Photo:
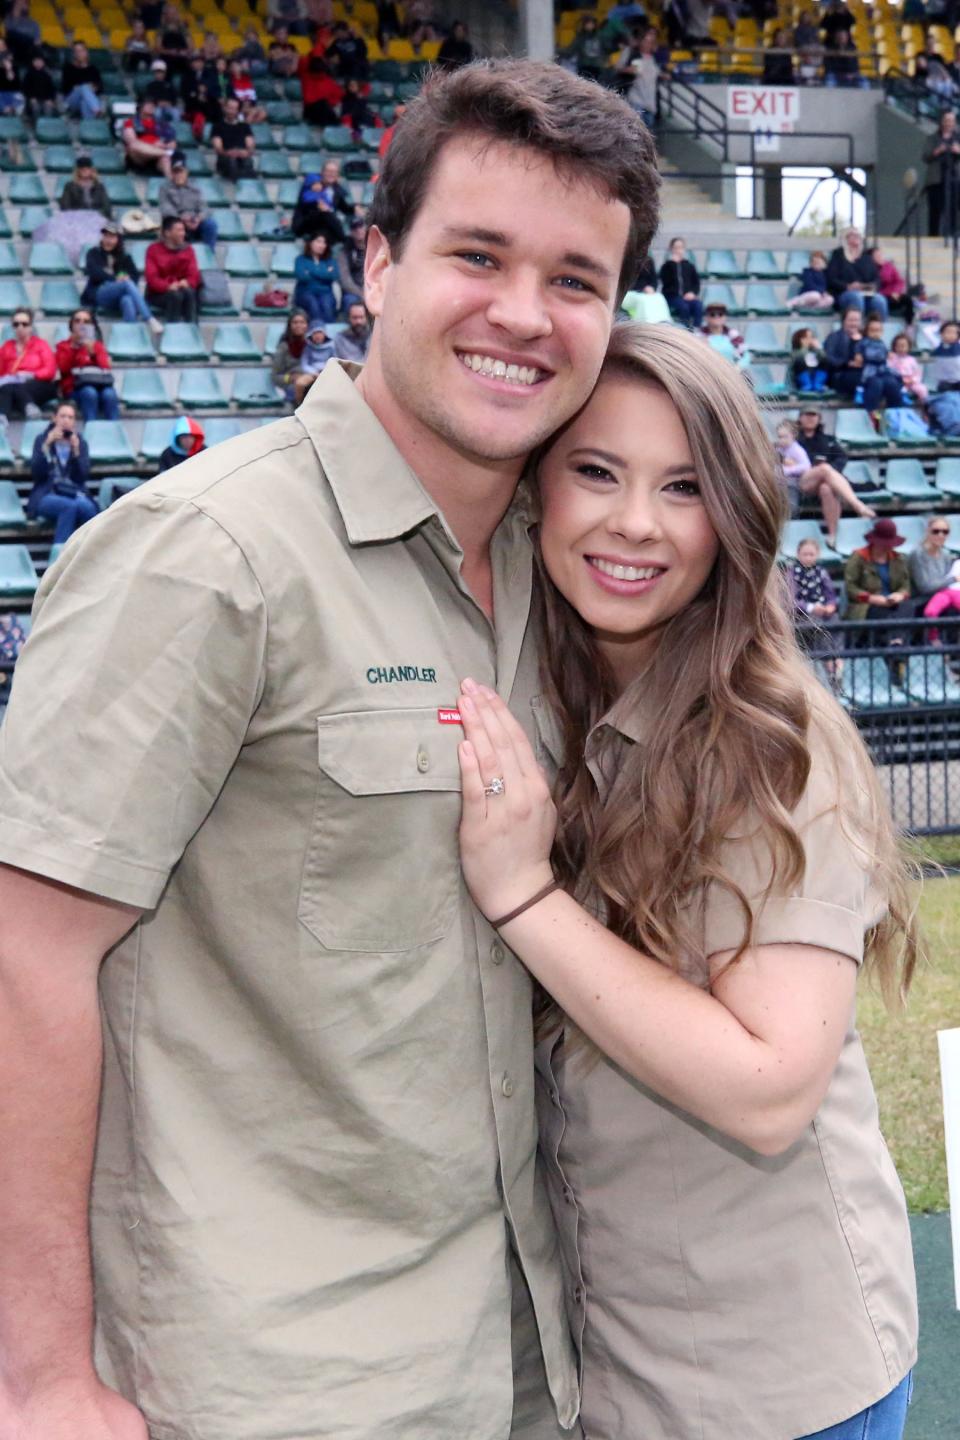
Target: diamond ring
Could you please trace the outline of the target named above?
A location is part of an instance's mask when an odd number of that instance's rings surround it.
[[[505,783],[503,777],[493,777],[489,785],[484,788],[484,794],[488,796],[499,796],[504,794],[505,790]]]

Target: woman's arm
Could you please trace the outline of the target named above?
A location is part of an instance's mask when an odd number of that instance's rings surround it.
[[[806,944],[768,944],[748,951],[735,966],[727,968],[731,950],[710,955],[710,990],[703,990],[616,937],[566,894],[557,891],[500,927],[506,941],[575,1023],[611,1059],[664,1098],[761,1154],[778,1154],[790,1146],[813,1119],[829,1084],[853,1011],[857,964],[847,956]],[[520,726],[492,693],[476,686],[459,697],[467,740],[461,748],[463,795],[461,845],[466,881],[483,913],[493,920],[523,904],[549,880],[554,814],[547,787]],[[504,794],[485,796],[484,781],[496,775],[504,778]]]

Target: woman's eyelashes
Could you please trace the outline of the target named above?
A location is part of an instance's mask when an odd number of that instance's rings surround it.
[[[614,481],[615,477],[610,470],[600,465],[588,463],[582,463],[575,466],[575,473],[591,480],[602,481]]]
[[[669,491],[693,498],[699,498],[701,494],[701,487],[698,480],[691,477],[671,481],[666,488]]]
[[[670,480],[663,488],[665,492],[688,498],[701,498],[701,483],[693,476]],[[574,473],[588,480],[603,484],[617,482],[617,477],[608,469],[600,465],[585,462],[574,466]]]

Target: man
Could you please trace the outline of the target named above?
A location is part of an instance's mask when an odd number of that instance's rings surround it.
[[[957,233],[957,211],[960,192],[960,134],[957,129],[957,118],[954,110],[945,110],[941,115],[937,131],[930,140],[923,157],[927,168],[927,189],[929,213],[929,235],[955,237]]]
[[[146,87],[143,98],[153,102],[157,121],[159,128],[168,135],[172,135],[174,126],[180,121],[181,113],[178,103],[179,96],[169,76],[166,61],[158,57],[151,62],[152,78]]]
[[[211,142],[217,157],[216,163],[217,173],[230,180],[255,176],[254,156],[255,152],[255,142],[251,126],[240,118],[240,102],[232,95],[222,101],[223,118],[213,125]]]
[[[288,26],[278,25],[273,32],[273,37],[267,50],[269,72],[280,78],[290,78],[296,74],[298,69],[298,52],[290,41]]]
[[[77,41],[72,46],[71,59],[64,64],[61,81],[61,91],[64,96],[64,107],[68,115],[77,118],[92,118],[102,114],[103,106],[100,97],[103,87],[99,72],[90,62],[88,48],[83,42]]]
[[[369,66],[366,41],[345,21],[338,21],[333,28],[333,39],[326,52],[326,59],[343,85],[350,79],[365,81],[369,75]]]
[[[202,281],[193,248],[186,242],[186,228],[183,220],[175,214],[168,214],[161,222],[161,238],[148,247],[145,258],[146,297],[149,304],[159,309],[165,321],[174,322],[180,321],[192,323],[196,321],[198,310],[198,293]]]
[[[358,216],[351,219],[349,236],[336,255],[342,295],[342,306],[344,311],[348,311],[353,304],[361,304],[364,288],[364,278],[367,228],[365,219]]]
[[[216,245],[218,238],[218,228],[216,222],[205,203],[199,186],[190,179],[185,154],[178,150],[171,154],[171,177],[159,188],[158,201],[161,217],[176,217],[183,221],[188,242],[198,241],[212,247]]]
[[[338,333],[334,338],[333,347],[334,357],[340,360],[362,364],[366,360],[371,336],[368,313],[364,304],[360,300],[349,305],[347,329]]]
[[[121,134],[127,168],[140,173],[161,173],[166,179],[170,177],[170,158],[175,146],[175,140],[163,135],[158,127],[155,104],[145,99],[139,106],[136,116],[128,118],[124,124]]]
[[[331,360],[296,414],[224,443],[135,491],[80,533],[44,580],[5,721],[0,778],[0,861],[0,925],[0,1094],[0,1196],[0,1434],[23,1440],[145,1440],[144,1417],[160,1440],[553,1440],[576,1420],[577,1396],[556,1243],[535,1169],[530,981],[469,901],[458,871],[457,677],[468,674],[497,686],[532,733],[538,665],[526,632],[532,579],[528,507],[514,491],[528,455],[583,404],[598,375],[618,300],[657,224],[657,161],[647,132],[620,100],[552,66],[502,60],[434,78],[411,104],[380,178],[368,242],[366,291],[377,326],[361,373]],[[95,1304],[87,1251],[90,1168]],[[98,972],[106,1049],[101,1086]]]

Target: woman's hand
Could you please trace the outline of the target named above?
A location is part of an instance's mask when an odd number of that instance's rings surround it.
[[[478,907],[490,920],[506,914],[532,897],[553,878],[549,859],[556,827],[556,814],[546,780],[522,729],[495,692],[464,679],[458,703],[466,738],[459,747],[463,797],[460,831],[461,860],[467,885]],[[484,793],[495,778],[503,780],[503,794],[488,795]]]

